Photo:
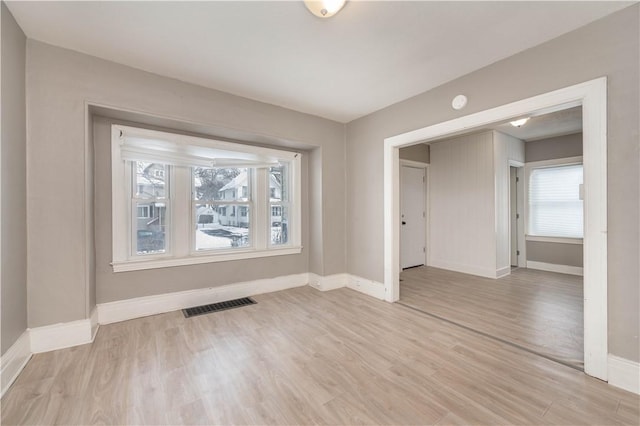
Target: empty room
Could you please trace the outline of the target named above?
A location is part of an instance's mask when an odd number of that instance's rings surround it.
[[[87,2],[1,2],[1,299],[1,424],[345,424],[640,424],[640,6],[637,2],[599,1],[543,2],[323,1]]]
[[[584,364],[584,315],[583,264],[584,211],[582,107],[559,107],[558,111],[543,113],[532,112],[524,119],[492,124],[452,137],[402,148],[400,152],[401,243],[400,264],[402,269],[400,302],[420,311],[581,370]]]

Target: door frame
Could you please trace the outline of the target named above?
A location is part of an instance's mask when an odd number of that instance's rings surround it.
[[[429,229],[430,224],[429,219],[429,188],[428,186],[430,181],[429,176],[429,164],[423,162],[403,159],[399,159],[399,167],[405,166],[424,169],[424,177],[425,177],[423,185],[424,194],[424,198],[425,226],[424,233],[425,231],[425,254],[424,265],[428,266],[430,263]],[[398,256],[398,266],[399,270],[402,270],[400,256]]]
[[[525,237],[526,221],[525,182],[525,176],[518,176],[519,179],[516,185],[517,196],[516,203],[516,208],[519,212],[521,221],[517,224],[518,226],[517,231],[518,247],[517,249],[521,251],[518,257],[518,268],[526,268],[526,239]],[[510,159],[508,162],[509,171],[511,167],[513,167],[525,174],[525,164],[526,163]],[[509,229],[511,233],[511,216],[509,215]],[[511,244],[511,239],[509,239],[509,244]],[[511,197],[511,191],[509,193]]]
[[[384,144],[384,276],[385,300],[395,303],[399,298],[399,148],[465,133],[472,129],[534,113],[548,113],[574,106],[583,106],[583,116],[584,211],[585,215],[584,256],[584,373],[606,381],[608,377],[607,360],[608,351],[607,308],[607,101],[607,77],[601,77],[596,79],[535,96],[386,138]]]

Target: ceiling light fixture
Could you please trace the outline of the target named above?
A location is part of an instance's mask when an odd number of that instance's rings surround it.
[[[311,13],[320,18],[328,18],[334,15],[342,9],[346,2],[346,0],[304,0],[305,5]]]
[[[511,120],[510,124],[515,127],[520,127],[526,123],[529,119],[529,117],[525,118],[523,118],[518,120],[512,121]]]

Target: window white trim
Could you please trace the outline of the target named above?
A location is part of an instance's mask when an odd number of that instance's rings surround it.
[[[205,254],[195,253],[191,256],[180,258],[166,258],[146,259],[112,262],[113,272],[123,272],[181,266],[220,262],[275,256],[300,254],[302,250],[302,246],[286,246],[284,247],[275,247],[268,250],[238,250],[231,252],[228,251],[212,254],[208,250]]]
[[[112,211],[113,271],[119,272],[273,256],[301,253],[301,154],[293,152],[195,137],[118,125],[112,125]],[[225,204],[250,204],[250,225],[252,230],[261,229],[265,232],[251,232],[251,246],[226,250],[195,250],[194,224],[191,163],[194,159],[196,166],[235,168],[248,167],[260,172],[253,174],[255,195],[249,203],[231,201]],[[134,147],[145,155],[136,161],[168,162],[173,165],[168,168],[168,210],[171,216],[167,242],[167,253],[135,256],[131,253],[134,245],[132,228],[135,220],[131,194],[132,171],[131,164],[135,159],[130,149],[123,160],[122,149],[128,138],[152,141],[152,149],[145,151],[145,143],[139,143]],[[257,188],[268,187],[268,168],[285,161],[289,165],[290,199],[284,204],[289,206],[288,243],[281,245],[270,245],[270,211],[269,194]],[[168,141],[169,151],[163,152],[157,160],[153,157],[164,141]],[[258,220],[266,222],[260,226],[255,226]],[[174,155],[171,149],[179,149],[178,155]],[[223,156],[221,160],[213,157],[219,154]],[[192,152],[197,152],[199,156],[191,157]]]
[[[525,174],[524,179],[524,210],[523,215],[525,230],[525,237],[526,241],[554,242],[576,244],[583,244],[583,238],[555,237],[536,235],[530,235],[529,222],[529,183],[532,170],[536,169],[575,165],[583,165],[583,156],[568,157],[546,160],[524,163]]]
[[[582,105],[583,113],[584,203],[585,218],[584,241],[584,345],[585,373],[607,381],[608,328],[607,307],[608,268],[607,257],[607,77],[592,80],[500,106],[386,138],[384,144],[384,271],[385,299],[391,302],[398,301],[399,295],[399,148],[454,135],[475,128],[536,112],[552,112],[569,107]]]
[[[529,235],[525,236],[526,241],[542,242],[561,243],[568,244],[583,245],[583,238],[554,237],[548,237]]]
[[[575,156],[573,157],[569,157],[538,161],[532,162],[528,162],[524,164],[525,168],[525,171],[529,172],[532,169],[536,168],[553,167],[557,166],[568,165],[583,164],[583,156]]]

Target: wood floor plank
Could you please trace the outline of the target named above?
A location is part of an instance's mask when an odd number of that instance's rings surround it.
[[[403,271],[400,292],[401,302],[421,310],[571,364],[582,369],[584,340],[583,319],[583,294],[582,277],[520,268],[513,270],[510,275],[496,280],[429,267],[419,267]]]
[[[306,287],[256,297],[257,305],[186,319],[179,311],[100,327],[94,344],[36,355],[1,401],[1,424],[247,424],[334,424],[639,424],[639,398],[575,370],[397,304],[389,304],[347,289],[322,292]]]

